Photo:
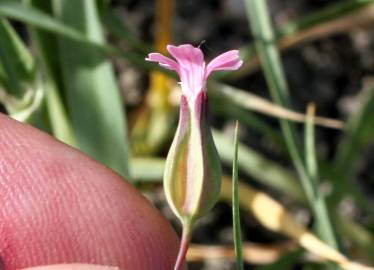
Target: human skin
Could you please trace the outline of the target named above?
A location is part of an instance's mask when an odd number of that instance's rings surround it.
[[[99,270],[99,266],[76,265],[77,263],[113,266],[126,270],[163,270],[172,269],[177,255],[179,242],[175,233],[169,224],[155,208],[135,189],[117,174],[78,151],[54,139],[50,136],[36,129],[18,122],[0,113],[0,269],[11,270],[38,266],[73,263],[75,265],[51,266],[42,270],[64,270],[68,269],[81,270]]]

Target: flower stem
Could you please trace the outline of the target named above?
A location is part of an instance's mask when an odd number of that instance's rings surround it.
[[[189,246],[191,240],[192,230],[192,222],[190,221],[185,221],[187,222],[183,222],[183,228],[181,241],[177,258],[174,268],[174,270],[182,270],[184,269],[185,259]]]

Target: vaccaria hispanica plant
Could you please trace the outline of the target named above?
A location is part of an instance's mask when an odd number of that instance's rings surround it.
[[[221,163],[213,139],[209,123],[208,100],[206,89],[206,83],[209,76],[212,72],[222,70],[237,70],[242,64],[238,50],[232,50],[222,54],[215,58],[207,65],[205,64],[203,52],[198,48],[188,44],[178,46],[168,45],[167,50],[175,60],[158,53],[150,53],[146,61],[158,62],[162,67],[178,72],[182,92],[180,104],[179,122],[175,136],[166,160],[164,176],[164,189],[168,203],[181,222],[183,227],[182,237],[179,252],[174,270],[182,270],[192,233],[192,227],[197,219],[208,212],[214,205],[219,197],[221,182]]]

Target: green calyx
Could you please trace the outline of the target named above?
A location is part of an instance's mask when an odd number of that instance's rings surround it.
[[[221,181],[221,167],[219,157],[214,143],[209,124],[208,113],[208,100],[205,91],[201,91],[196,96],[189,100],[183,95],[181,99],[179,124],[170,150],[166,160],[166,164],[164,176],[164,189],[169,204],[177,216],[181,219],[182,223],[193,223],[196,219],[205,214],[213,207],[219,196]]]

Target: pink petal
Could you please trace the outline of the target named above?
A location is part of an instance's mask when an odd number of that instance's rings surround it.
[[[222,70],[237,70],[242,65],[243,61],[240,60],[239,55],[239,51],[237,50],[231,50],[220,55],[213,59],[207,66],[206,77],[208,77],[213,71]]]
[[[201,50],[189,44],[186,44],[178,46],[168,45],[167,49],[172,56],[176,59],[179,65],[179,74],[182,85],[182,91],[188,96],[201,91],[205,84],[205,67],[204,56]]]
[[[179,68],[179,65],[173,60],[159,53],[150,53],[146,59],[145,59],[146,61],[157,62],[159,63],[159,65],[167,69],[174,70],[178,72]]]
[[[189,44],[185,44],[178,46],[169,45],[168,44],[167,49],[172,56],[176,59],[179,64],[184,66],[187,67],[190,65],[203,66],[204,64],[204,56],[201,50]]]

